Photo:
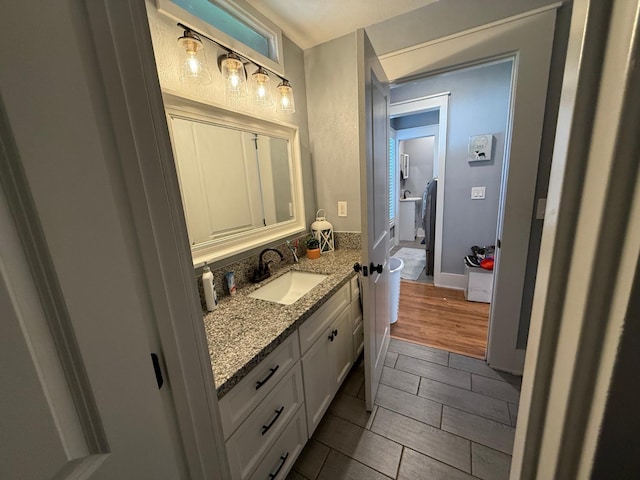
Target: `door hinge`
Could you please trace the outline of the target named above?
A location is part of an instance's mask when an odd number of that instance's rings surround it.
[[[151,353],[152,364],[156,378],[157,384],[159,389],[162,387],[164,382],[162,373],[159,360],[158,355],[154,353]]]

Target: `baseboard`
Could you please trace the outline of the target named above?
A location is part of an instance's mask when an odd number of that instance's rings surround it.
[[[435,286],[439,287],[448,288],[459,290],[465,290],[466,286],[466,279],[465,275],[446,273],[440,273],[438,284],[434,282]]]

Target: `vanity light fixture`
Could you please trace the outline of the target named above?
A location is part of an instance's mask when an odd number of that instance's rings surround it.
[[[189,81],[198,84],[207,84],[211,83],[212,77],[207,62],[203,44],[199,36],[189,29],[185,28],[183,36],[178,38],[178,43],[182,48],[184,52],[181,59],[180,78],[183,81]]]
[[[254,81],[254,103],[259,106],[264,108],[272,106],[274,103],[270,88],[270,79],[267,71],[264,67],[259,66],[255,73],[253,73],[252,77]]]
[[[282,79],[282,81],[277,87],[279,94],[278,105],[277,110],[281,112],[292,114],[295,113],[295,103],[293,95],[293,91],[290,83],[286,79]]]
[[[230,99],[235,99],[241,97],[245,97],[247,94],[247,83],[246,72],[243,61],[240,58],[235,52],[231,51],[222,57],[220,63],[220,68],[225,81],[225,92]]]
[[[225,92],[228,100],[233,101],[239,100],[247,96],[247,75],[245,66],[250,63],[258,67],[252,77],[254,102],[261,107],[268,107],[274,104],[270,84],[270,73],[280,78],[281,82],[277,87],[278,95],[276,111],[291,114],[295,113],[295,104],[292,87],[288,80],[264,67],[256,62],[238,54],[220,43],[178,22],[177,25],[184,30],[184,35],[177,40],[184,49],[186,57],[181,66],[181,81],[193,80],[200,84],[211,83],[211,73],[208,68],[204,51],[202,39],[207,39],[227,52],[218,59],[219,67],[225,82]]]

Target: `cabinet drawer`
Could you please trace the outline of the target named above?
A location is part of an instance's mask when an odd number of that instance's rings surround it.
[[[240,480],[248,478],[267,451],[272,445],[304,402],[304,398],[300,362],[297,362],[281,380],[265,399],[259,404],[230,438],[227,442],[227,450],[233,478]]]
[[[256,470],[250,480],[284,480],[301,451],[307,440],[307,435],[304,406],[302,406],[281,435],[276,441]]]
[[[333,321],[336,317],[350,302],[350,283],[347,283],[310,317],[299,327],[301,353],[304,354],[315,341],[322,335],[324,331]]]
[[[225,439],[227,440],[254,408],[260,403],[300,357],[299,348],[298,332],[296,331],[289,336],[285,341],[272,352],[229,392],[220,400],[219,405],[223,430]]]

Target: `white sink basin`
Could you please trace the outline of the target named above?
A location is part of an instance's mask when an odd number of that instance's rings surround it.
[[[328,277],[327,275],[318,274],[306,272],[290,271],[264,285],[249,295],[250,297],[287,305],[293,304],[304,295]]]

